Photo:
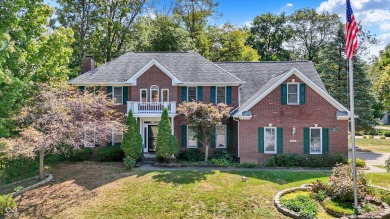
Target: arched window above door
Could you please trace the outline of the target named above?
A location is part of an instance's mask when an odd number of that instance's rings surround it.
[[[159,102],[159,87],[156,85],[152,85],[150,88],[150,102]]]

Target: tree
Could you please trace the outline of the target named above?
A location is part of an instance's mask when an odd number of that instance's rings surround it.
[[[139,131],[140,129],[138,124],[132,113],[132,111],[129,111],[126,121],[127,130],[123,137],[123,142],[122,140],[121,148],[124,152],[126,157],[128,156],[136,160],[140,159],[142,152],[142,139],[141,135]]]
[[[71,45],[73,41],[73,30],[60,27],[51,30],[49,21],[53,14],[53,9],[39,0],[20,0],[16,1],[6,0],[0,2],[0,21],[1,19],[0,36],[1,48],[0,55],[0,136],[9,136],[14,133],[11,130],[15,127],[12,117],[27,103],[26,99],[39,92],[38,86],[43,83],[55,84],[67,80],[70,73],[67,67],[69,62],[69,58],[72,52]]]
[[[172,135],[172,131],[170,121],[168,115],[168,109],[164,108],[158,128],[157,140],[156,145],[156,156],[167,160],[173,157],[171,156],[173,155],[177,155],[178,153],[178,149],[177,142],[176,138]]]
[[[287,24],[288,19],[283,12],[281,15],[274,15],[270,13],[266,13],[255,17],[250,28],[250,32],[251,34],[248,39],[247,43],[257,50],[259,55],[261,56],[261,61],[270,61],[289,60],[290,56],[289,52],[283,48],[283,43],[287,42],[292,37],[292,33],[291,29]]]
[[[7,139],[7,152],[10,157],[24,156],[27,157],[34,157],[39,153],[40,167],[40,179],[44,179],[44,160],[45,154],[51,153],[56,151],[60,145],[65,144],[69,145],[72,149],[79,149],[80,146],[96,142],[100,144],[105,144],[110,138],[112,132],[118,134],[127,128],[121,124],[123,118],[123,114],[115,110],[113,101],[107,99],[106,94],[99,92],[98,94],[90,93],[80,93],[76,88],[62,85],[56,88],[45,86],[41,87],[42,92],[29,101],[30,105],[23,108],[22,112],[18,119],[24,127],[20,132],[20,136],[14,139]]]
[[[375,61],[371,70],[371,74],[373,81],[374,85],[374,89],[378,95],[382,106],[384,110],[389,111],[390,111],[390,44],[388,44],[385,49],[380,52],[379,59],[375,60]]]
[[[305,8],[295,11],[289,18],[290,23],[294,36],[290,43],[290,47],[294,48],[294,52],[299,58],[303,58],[309,60],[315,60],[317,58],[318,52],[322,50],[327,43],[334,38],[337,32],[339,23],[339,18],[337,14],[331,14],[325,11],[323,12],[318,12],[314,9]]]
[[[197,139],[201,144],[205,146],[205,163],[208,159],[208,153],[210,145],[212,135],[215,129],[215,127],[221,123],[223,119],[229,117],[230,108],[226,104],[220,103],[216,105],[212,103],[208,103],[198,102],[193,101],[188,103],[184,102],[178,106],[177,111],[178,113],[186,118],[187,124],[192,126],[195,130]]]

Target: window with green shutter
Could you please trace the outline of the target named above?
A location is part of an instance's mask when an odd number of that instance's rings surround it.
[[[310,128],[304,128],[304,152],[305,154],[309,154],[310,152]]]
[[[283,128],[277,128],[277,152],[278,154],[282,154],[283,152]]]
[[[211,86],[210,89],[210,99],[211,103],[216,103],[216,87],[215,86]]]
[[[287,105],[287,84],[282,84],[281,87],[281,104],[283,105]]]
[[[123,88],[123,104],[127,104],[128,98],[128,88],[129,87],[125,86]]]
[[[227,146],[228,148],[232,148],[233,144],[233,126],[229,124],[227,126]]]
[[[328,153],[329,151],[329,129],[327,128],[322,128],[322,147],[323,153]]]
[[[182,89],[182,101],[185,102],[183,101],[187,102],[187,87],[183,86]]]
[[[187,147],[187,127],[186,125],[182,125],[181,128],[182,145],[182,147]]]
[[[264,153],[264,128],[258,128],[258,152],[260,153]]]
[[[113,87],[112,86],[108,86],[107,89],[107,95],[109,99],[112,99],[112,95]]]
[[[79,86],[79,90],[82,92],[86,91],[85,90],[85,86]]]
[[[299,98],[300,102],[301,105],[305,104],[306,100],[306,84],[302,83],[300,83],[300,87],[299,92],[300,90],[300,94]]]
[[[202,86],[198,86],[197,89],[197,100],[199,101],[203,101],[203,87]]]
[[[232,104],[232,88],[231,86],[227,86],[226,89],[226,104]]]

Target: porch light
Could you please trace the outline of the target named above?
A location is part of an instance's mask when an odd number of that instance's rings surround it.
[[[295,125],[292,129],[292,132],[293,136],[294,136],[296,132],[296,128]]]

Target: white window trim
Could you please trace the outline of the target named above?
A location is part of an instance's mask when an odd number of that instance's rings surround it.
[[[287,85],[287,105],[299,105],[300,103],[300,88],[299,84],[301,83],[298,82],[288,82]],[[292,85],[295,84],[297,85],[297,102],[295,103],[289,103],[289,91],[288,86],[291,85]]]
[[[163,95],[164,91],[167,91],[167,96],[168,100],[165,102],[169,102],[169,98],[170,100],[169,95],[169,89],[161,89],[161,102],[163,102]]]
[[[120,87],[122,91],[121,99],[121,103],[118,103],[114,102],[114,104],[118,105],[122,105],[123,103],[123,95],[124,97],[123,92],[123,86],[113,86],[112,89],[112,99],[116,98],[115,97],[115,87]]]
[[[216,138],[215,140],[216,144],[216,148],[227,148],[227,126],[225,125],[219,125],[217,126],[216,125],[216,129],[215,131],[216,135],[215,138]],[[218,126],[224,126],[225,128],[225,146],[222,147],[218,145],[217,138],[218,133],[217,132],[217,128]]]
[[[264,154],[277,154],[277,128],[275,127],[264,127]],[[275,148],[273,151],[266,151],[266,144],[265,146],[266,138],[266,129],[273,129],[275,134],[274,142]]]
[[[156,85],[152,85],[150,88],[150,92],[149,96],[150,96],[149,102],[153,103],[151,102],[153,102],[152,99],[152,92],[153,90],[157,90],[157,98],[159,98],[160,92],[159,91],[159,87]],[[154,88],[152,90],[152,86],[153,87],[155,86],[158,88]],[[158,99],[157,104],[159,101]]]
[[[146,91],[146,102],[148,102],[148,89],[140,89],[140,102],[143,103],[144,103],[142,100],[142,91]]]
[[[187,148],[198,148],[198,144],[195,145],[197,146],[190,146],[189,143],[189,139],[190,141],[189,136],[189,127],[193,127],[189,125],[187,125]],[[196,140],[198,141],[197,137]]]
[[[194,87],[196,91],[196,96],[195,94],[196,98],[195,101],[198,101],[198,87],[196,86],[188,86],[187,89],[187,102],[190,102],[189,95],[189,88],[193,88]]]
[[[226,104],[227,100],[226,102],[227,98],[227,90],[226,86],[216,86],[215,92],[215,96],[217,104],[218,104],[218,88],[219,88],[223,87],[225,91],[224,98],[224,102],[222,102]]]
[[[310,154],[322,154],[323,152],[323,147],[322,143],[323,139],[322,131],[322,127],[310,127],[309,138],[309,150]],[[319,129],[320,131],[320,152],[312,152],[311,149],[311,130],[314,129]]]
[[[115,141],[115,133],[114,129],[112,129],[111,134],[111,145],[114,146],[116,142]],[[122,129],[122,131],[121,142],[119,143],[123,142],[124,133]]]

